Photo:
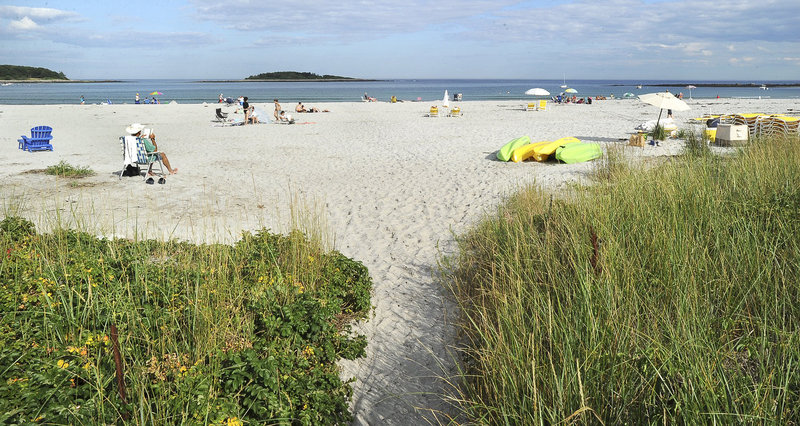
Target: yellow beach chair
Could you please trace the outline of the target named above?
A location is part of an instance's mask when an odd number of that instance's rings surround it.
[[[540,100],[539,103],[538,110],[542,111],[546,111],[547,100]]]
[[[428,117],[438,117],[439,115],[438,111],[438,107],[434,106],[432,106],[429,111]]]
[[[528,111],[535,111],[537,110],[535,102],[529,102],[525,110]]]
[[[455,107],[451,109],[449,115],[451,117],[461,117],[462,115],[461,111],[459,107]]]

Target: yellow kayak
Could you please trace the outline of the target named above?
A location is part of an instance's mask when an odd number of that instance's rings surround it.
[[[542,141],[538,142],[521,146],[515,149],[512,153],[511,160],[514,162],[521,162],[526,160],[534,156],[535,152],[534,151],[536,147],[545,144],[552,143],[549,141]]]
[[[534,152],[532,158],[537,161],[545,161],[551,155],[561,146],[574,143],[580,143],[579,139],[572,137],[565,137],[559,139],[555,141],[540,145],[534,148]]]

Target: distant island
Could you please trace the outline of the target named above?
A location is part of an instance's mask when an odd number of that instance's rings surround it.
[[[284,71],[264,73],[249,76],[242,80],[200,80],[201,83],[221,83],[244,82],[260,81],[269,82],[350,82],[379,81],[370,79],[362,79],[333,75],[321,75],[309,72]]]
[[[247,77],[246,80],[329,80],[357,80],[353,78],[333,75],[319,75],[315,73],[307,72],[285,71],[275,72],[263,73]]]
[[[13,80],[17,81],[32,80],[57,80],[68,81],[68,79],[63,72],[56,72],[46,68],[38,67],[21,66],[13,65],[0,65],[0,80]]]

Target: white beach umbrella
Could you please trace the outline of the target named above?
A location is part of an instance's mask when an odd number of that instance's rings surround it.
[[[659,92],[639,95],[640,100],[648,104],[658,107],[660,110],[656,125],[658,126],[663,109],[669,109],[677,111],[686,111],[691,109],[684,101],[677,98],[674,95],[667,91],[668,92]]]
[[[697,88],[696,86],[692,85],[687,85],[686,88],[690,90],[690,100],[692,97],[692,89]]]
[[[443,107],[449,107],[449,99],[448,92],[449,91],[445,90],[443,99],[442,103]]]
[[[549,96],[550,92],[542,88],[533,88],[528,90],[524,93],[527,95],[538,96]]]

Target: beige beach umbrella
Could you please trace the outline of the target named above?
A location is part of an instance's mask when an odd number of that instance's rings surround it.
[[[686,111],[691,109],[684,101],[677,98],[674,95],[667,91],[668,92],[659,92],[639,95],[640,100],[646,103],[660,108],[659,116],[657,120],[656,127],[659,124],[663,109],[669,109],[677,111]]]

